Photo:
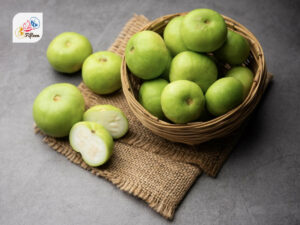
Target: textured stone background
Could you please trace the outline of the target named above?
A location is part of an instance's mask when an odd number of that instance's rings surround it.
[[[31,109],[35,97],[44,87],[57,82],[69,82],[77,85],[81,80],[80,72],[72,77],[55,73],[50,67],[45,56],[48,43],[58,34],[65,31],[76,31],[88,37],[96,51],[107,49],[116,37],[125,23],[134,13],[142,14],[151,19],[167,14],[203,7],[211,8],[231,17],[248,27],[257,37],[263,46],[269,71],[274,74],[274,81],[254,114],[248,127],[237,147],[216,180],[206,176],[200,177],[180,206],[175,217],[173,224],[269,225],[300,224],[300,141],[300,105],[299,101],[300,93],[299,57],[300,45],[299,1],[245,0],[236,1],[232,0],[220,1],[203,0],[167,1],[158,0],[152,1],[114,1],[35,1],[0,0],[0,94],[1,98],[0,117],[0,224],[7,225],[18,224],[42,225],[55,224],[65,225],[90,224],[166,224],[170,223],[151,210],[144,202],[122,192],[105,180],[94,176],[74,165],[42,143],[40,137],[33,134]],[[35,44],[13,44],[11,34],[12,18],[17,12],[44,12],[44,34],[42,40]]]

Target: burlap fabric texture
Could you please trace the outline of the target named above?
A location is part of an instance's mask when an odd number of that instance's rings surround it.
[[[167,219],[172,219],[177,207],[199,175],[203,172],[210,176],[216,176],[239,137],[240,131],[236,132],[229,137],[202,144],[194,147],[173,143],[154,135],[137,120],[130,110],[122,91],[106,96],[101,96],[93,93],[82,83],[78,86],[84,97],[87,108],[97,104],[110,104],[122,109],[129,121],[129,131],[126,136],[120,139],[115,142],[114,153],[112,157],[107,164],[96,168],[90,167],[82,160],[81,155],[72,149],[67,139],[56,139],[45,135],[35,126],[36,133],[40,133],[43,137],[43,141],[48,144],[51,148],[65,156],[72,162],[89,171],[96,176],[103,177],[111,182],[122,190],[142,199],[153,209]],[[109,50],[118,54],[123,55],[126,44],[129,38],[148,22],[147,18],[141,15],[134,15],[127,23]]]

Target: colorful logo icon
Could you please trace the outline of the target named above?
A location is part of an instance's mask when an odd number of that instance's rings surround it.
[[[19,13],[14,16],[13,21],[13,42],[18,43],[31,43],[39,41],[41,38],[43,33],[42,24],[43,14],[41,13]]]

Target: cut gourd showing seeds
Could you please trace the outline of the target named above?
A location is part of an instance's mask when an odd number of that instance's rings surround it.
[[[96,122],[100,124],[106,128],[114,139],[117,139],[123,136],[127,133],[128,129],[128,121],[124,113],[118,108],[111,105],[97,105],[95,106],[94,106],[89,109],[84,113],[83,118],[86,121],[91,121]]]
[[[112,138],[108,131],[101,125],[95,122],[83,121],[84,122],[79,122],[75,124],[72,128],[70,132],[69,139],[71,145],[74,150],[81,153],[83,160],[90,166],[96,167],[104,164],[112,156],[114,143]]]

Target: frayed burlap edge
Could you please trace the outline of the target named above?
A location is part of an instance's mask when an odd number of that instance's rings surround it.
[[[122,177],[104,170],[100,170],[96,168],[90,167],[82,161],[81,155],[70,148],[68,142],[61,140],[57,141],[56,139],[46,136],[35,126],[35,132],[44,136],[43,141],[48,144],[51,148],[65,156],[72,162],[91,172],[93,174],[99,177],[103,177],[111,182],[122,190],[142,199],[153,209],[167,219],[173,219],[175,211],[178,205],[173,205],[167,204],[164,202],[154,197],[151,192],[145,190],[138,184],[123,178]],[[221,167],[240,137],[236,137],[232,144],[215,155],[215,157],[211,155],[209,157],[205,156],[202,162],[197,161],[194,154],[184,154],[184,151],[176,151],[172,145],[168,145],[163,151],[156,152],[157,154],[173,158],[177,161],[183,160],[183,162],[194,164],[203,168],[206,173],[211,176],[216,176]],[[147,18],[141,15],[134,15],[134,17],[126,24],[116,40],[109,50],[122,55],[125,48],[126,43],[123,39],[128,39],[128,33],[136,32],[144,25],[149,22]],[[133,136],[129,138],[134,141],[135,147],[139,147],[139,141],[144,140]],[[201,169],[194,177],[193,183],[201,173]],[[272,76],[268,75],[269,82]],[[194,153],[198,152],[196,148]],[[129,144],[132,142],[124,142]],[[141,143],[141,145],[145,145],[145,143]],[[182,148],[186,148],[186,146],[182,146]],[[212,158],[216,158],[213,161]]]
[[[102,177],[109,181],[115,185],[121,190],[133,195],[143,200],[148,203],[149,207],[160,214],[165,218],[169,220],[173,219],[176,209],[179,203],[172,205],[168,204],[163,200],[157,199],[152,193],[148,191],[143,189],[140,185],[115,174],[113,174],[105,170],[102,170],[88,166],[82,159],[81,155],[73,150],[69,145],[67,140],[63,139],[56,139],[48,136],[43,133],[39,128],[34,125],[35,133],[43,136],[43,142],[47,144],[51,148],[57,152],[65,156],[68,160],[86,170],[99,177]],[[125,48],[126,42],[124,42],[124,39],[128,39],[128,33],[136,32],[144,25],[149,22],[147,18],[142,15],[134,15],[127,23],[124,27],[119,35],[116,40],[108,50],[116,53],[122,55]],[[195,173],[194,180],[192,180],[190,185],[192,185],[197,178],[201,174],[201,170],[198,168]],[[138,143],[141,140],[134,138]]]
[[[159,199],[154,196],[153,193],[144,189],[137,183],[131,180],[126,179],[120,175],[114,174],[108,171],[104,168],[91,167],[86,164],[82,159],[81,155],[77,152],[72,149],[68,142],[65,138],[61,139],[52,138],[43,133],[38,127],[34,125],[34,129],[35,133],[43,136],[43,142],[47,144],[51,148],[57,152],[65,156],[68,160],[86,170],[99,177],[102,177],[109,181],[119,188],[119,189],[143,200],[148,204],[148,206],[168,220],[172,220],[174,218],[175,212],[180,202],[174,204],[170,204],[170,202],[167,202],[168,199]],[[186,185],[187,190],[191,187],[194,182],[202,173],[200,168],[195,167],[193,178],[190,182],[191,183]],[[183,199],[187,192],[188,191],[184,191],[184,194],[181,199]]]

